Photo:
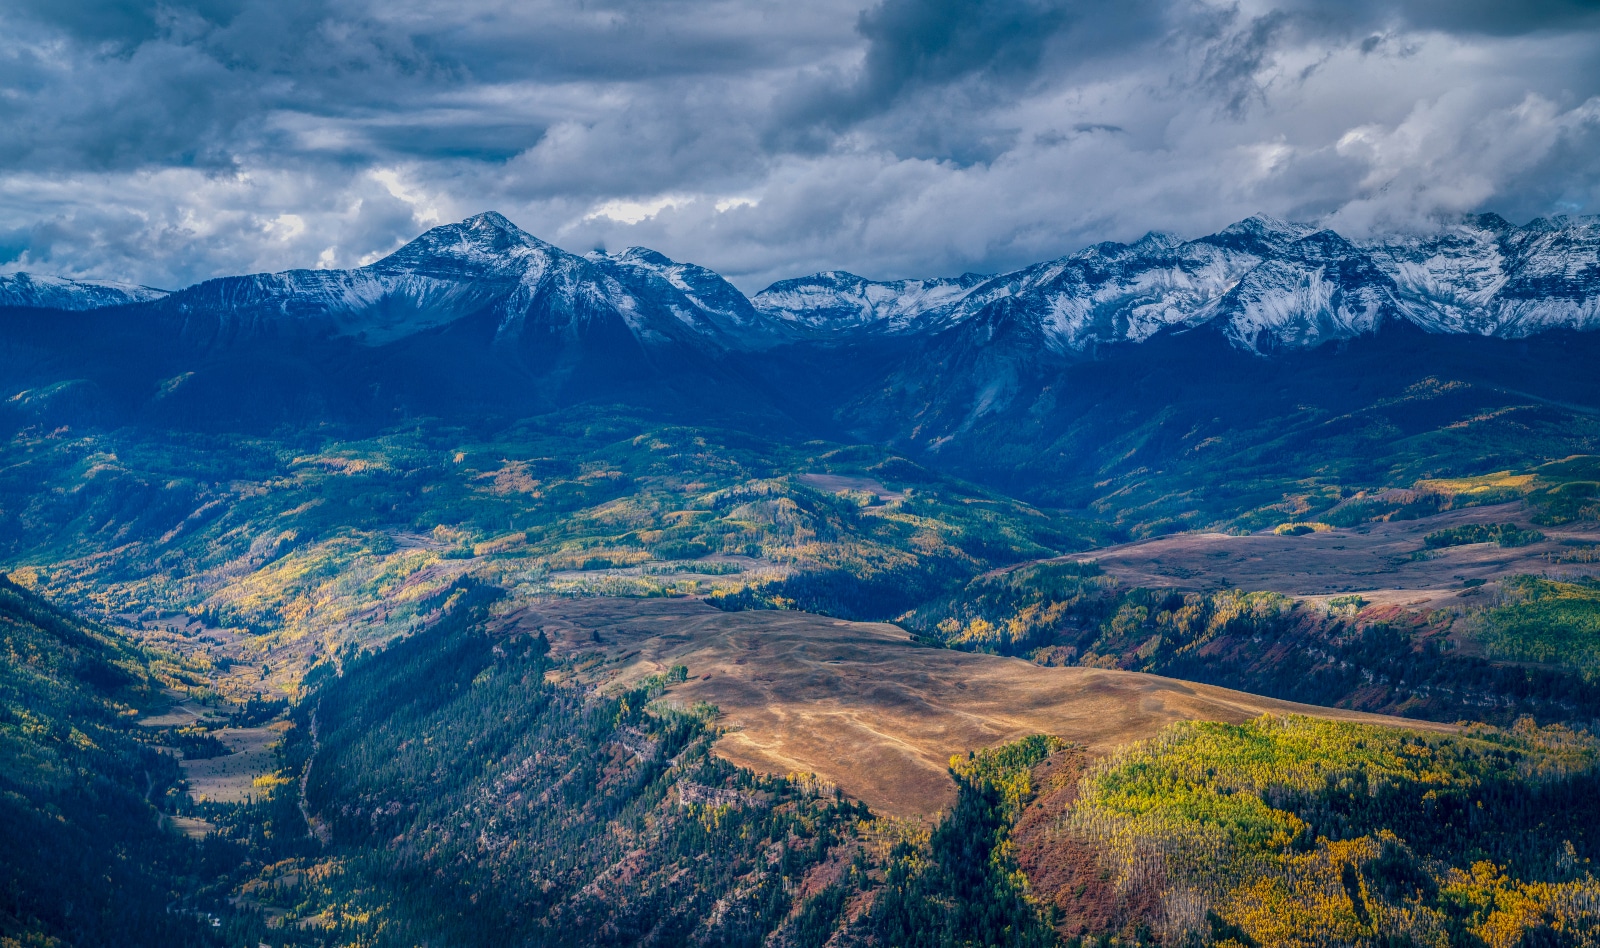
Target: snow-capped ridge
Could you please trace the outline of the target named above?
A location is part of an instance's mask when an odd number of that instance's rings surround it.
[[[942,281],[874,282],[837,270],[777,283],[754,298],[757,306],[791,322],[833,332],[858,330],[934,332],[966,324],[981,326],[986,308],[1004,305],[1007,320],[1028,319],[1036,325],[1041,346],[1062,354],[1090,354],[1103,345],[1143,341],[1164,330],[1216,326],[1237,346],[1259,352],[1308,347],[1370,333],[1397,319],[1433,332],[1515,337],[1554,328],[1600,329],[1600,219],[1539,219],[1519,228],[1492,214],[1471,215],[1432,234],[1383,236],[1353,241],[1329,229],[1257,214],[1208,235],[1186,241],[1153,231],[1131,244],[1104,241],[1069,255],[949,290],[928,306],[926,287]]]
[[[18,272],[8,276],[0,276],[0,307],[32,308],[82,311],[158,300],[168,295],[168,291],[140,285],[108,281],[80,280]]]
[[[902,334],[938,324],[939,318],[953,310],[974,288],[991,278],[985,275],[969,273],[953,278],[876,281],[842,270],[829,270],[808,276],[779,281],[758,293],[751,301],[759,311],[785,323],[810,331],[824,333],[853,330]]]

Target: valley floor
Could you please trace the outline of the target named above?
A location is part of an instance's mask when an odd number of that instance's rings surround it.
[[[1059,560],[1094,560],[1105,574],[1130,586],[1204,590],[1235,588],[1272,592],[1313,600],[1357,593],[1371,603],[1436,609],[1455,604],[1466,588],[1516,575],[1556,573],[1565,576],[1600,576],[1600,563],[1562,562],[1576,549],[1600,545],[1600,523],[1589,521],[1539,529],[1544,538],[1524,546],[1505,547],[1485,542],[1426,550],[1426,536],[1462,526],[1514,523],[1531,531],[1526,505],[1515,502],[1449,511],[1417,519],[1378,521],[1348,528],[1328,527],[1296,536],[1264,532],[1242,535],[1209,532],[1177,534],[1081,552]]]

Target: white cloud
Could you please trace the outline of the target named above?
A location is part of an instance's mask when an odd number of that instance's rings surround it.
[[[413,216],[417,223],[424,226],[433,226],[442,222],[435,199],[420,188],[406,183],[399,169],[389,168],[374,168],[368,172],[371,178],[381,184],[390,195],[413,208]]]
[[[613,222],[625,224],[636,224],[655,217],[664,210],[679,207],[694,201],[693,197],[681,195],[659,195],[651,198],[639,199],[615,199],[604,202],[583,217],[583,221],[592,221],[603,218]]]

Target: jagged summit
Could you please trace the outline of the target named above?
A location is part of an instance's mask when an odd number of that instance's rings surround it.
[[[1137,241],[1128,247],[1133,250],[1139,252],[1150,252],[1169,251],[1182,245],[1182,240],[1176,236],[1165,232],[1155,231],[1149,231]]]
[[[690,263],[679,262],[649,248],[632,247],[614,256],[598,252],[589,255],[589,259],[605,268],[647,305],[663,308],[688,328],[716,338],[723,345],[760,347],[780,340],[784,336],[781,327],[756,309],[745,295],[713,270]]]
[[[1301,239],[1317,231],[1317,226],[1308,223],[1287,221],[1264,214],[1258,213],[1221,229],[1216,236],[1221,237],[1241,237],[1258,239],[1279,246]]]
[[[501,214],[492,211],[477,214],[458,223],[436,226],[372,265],[373,269],[389,271],[434,272],[441,268],[462,267],[493,270],[515,267],[519,261],[538,253],[565,253],[522,230]]]
[[[1286,244],[1278,256],[1265,260],[1245,273],[1229,291],[1205,309],[1196,323],[1220,318],[1226,335],[1238,345],[1253,350],[1306,347],[1331,339],[1345,339],[1375,331],[1386,321],[1412,315],[1412,304],[1402,299],[1396,282],[1353,244],[1331,230],[1319,230]]]
[[[626,263],[630,263],[660,268],[667,268],[677,265],[677,262],[663,254],[648,248],[636,246],[628,248],[614,259]]]

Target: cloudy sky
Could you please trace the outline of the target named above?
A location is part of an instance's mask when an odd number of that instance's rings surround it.
[[[576,252],[640,244],[717,269],[751,292],[776,278],[837,267],[879,278],[999,270],[1156,229],[1193,237],[1255,212],[1325,223],[1353,237],[1379,229],[1422,229],[1463,211],[1494,210],[1519,223],[1539,215],[1600,213],[1600,0],[1238,0],[207,0],[0,0],[0,269],[120,279],[173,287],[223,273],[368,263],[429,226],[495,208],[535,234]]]

